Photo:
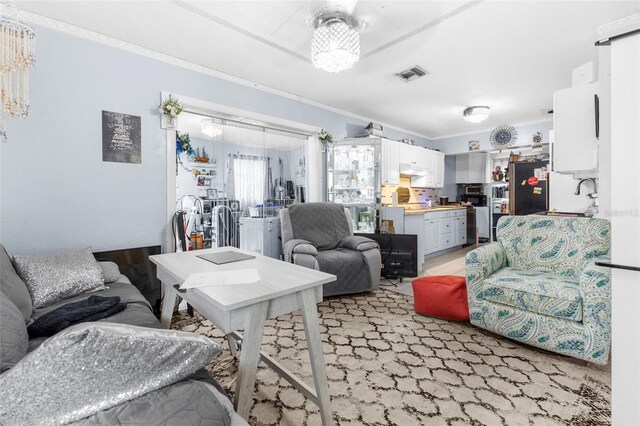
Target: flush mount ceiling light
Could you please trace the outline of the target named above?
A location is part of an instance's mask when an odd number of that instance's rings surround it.
[[[201,121],[201,129],[202,133],[211,138],[221,135],[223,132],[222,128],[219,124],[215,123],[212,118],[207,118],[202,120]]]
[[[357,29],[357,20],[352,16],[340,11],[329,11],[322,9],[314,14],[313,25],[315,29],[311,45],[311,57],[313,66],[329,72],[335,73],[352,68],[359,59],[360,55],[360,38]]]
[[[477,123],[481,122],[485,120],[489,117],[489,106],[473,106],[465,109],[463,115],[464,120],[473,123]]]

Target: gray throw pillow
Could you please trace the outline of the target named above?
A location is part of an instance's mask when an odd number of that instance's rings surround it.
[[[120,271],[118,266],[116,263],[108,261],[99,261],[99,265],[101,268],[105,285],[116,281],[120,278]]]
[[[12,301],[0,290],[0,373],[11,368],[23,358],[27,354],[28,344],[28,335],[25,321],[21,313]]]
[[[41,308],[88,291],[97,289],[104,288],[104,281],[101,269],[94,257],[89,247],[79,251],[30,256],[14,256],[12,260],[17,272],[26,284],[32,297],[34,308]]]
[[[113,323],[75,325],[46,340],[42,345],[22,359],[15,367],[0,375],[0,418],[7,424],[64,424],[79,420],[184,379],[209,363],[221,350],[220,346],[207,337],[185,332],[145,328]]]
[[[7,253],[4,248],[0,244],[0,289],[13,303],[21,312],[25,322],[29,320],[33,313],[33,307],[32,300],[26,285],[20,278],[16,272]]]

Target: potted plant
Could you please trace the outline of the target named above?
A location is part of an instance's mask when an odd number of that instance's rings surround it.
[[[177,117],[181,114],[183,110],[183,106],[179,103],[178,99],[171,95],[160,105],[160,110],[164,115],[167,119],[167,128],[173,128],[177,127]]]
[[[328,146],[334,142],[332,135],[328,133],[325,129],[321,129],[320,133],[319,134],[319,139],[323,146],[323,149],[326,150]]]

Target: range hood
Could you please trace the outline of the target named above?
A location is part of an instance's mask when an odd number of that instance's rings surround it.
[[[420,166],[415,165],[406,163],[399,163],[399,172],[401,176],[410,177],[415,177],[426,176],[431,171],[427,169]]]
[[[430,169],[419,166],[413,164],[401,163],[399,166],[400,177],[410,177],[411,187],[418,188],[426,188],[432,186],[432,170]]]

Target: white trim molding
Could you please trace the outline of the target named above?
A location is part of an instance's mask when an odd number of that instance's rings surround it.
[[[602,41],[621,34],[640,29],[640,12],[635,14],[631,15],[603,25],[599,26],[597,30],[598,37],[598,41]]]
[[[439,136],[431,138],[431,140],[436,141],[457,137],[464,136],[476,135],[481,133],[490,132],[497,126],[493,126],[491,127],[485,128],[471,131],[458,133],[447,135]],[[511,126],[516,127],[523,127],[532,125],[545,123],[552,122],[554,118],[545,118],[543,119],[536,120],[514,123],[510,123]]]

